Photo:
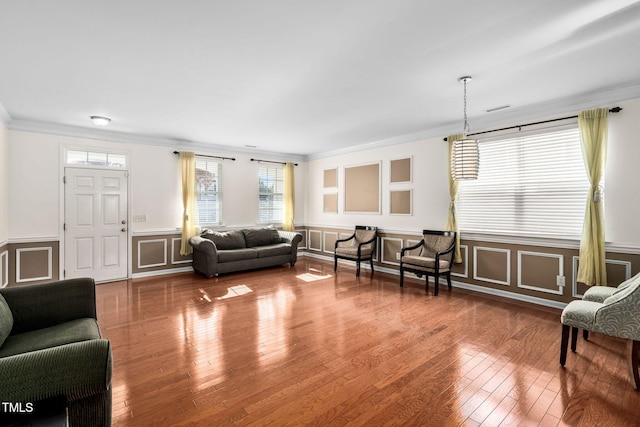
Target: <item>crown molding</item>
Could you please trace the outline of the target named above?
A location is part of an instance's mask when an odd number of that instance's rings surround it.
[[[165,147],[175,150],[201,151],[205,154],[260,156],[267,156],[272,159],[287,161],[307,161],[306,157],[298,154],[277,152],[201,142],[167,138],[107,130],[103,128],[91,128],[22,119],[13,119],[8,122],[7,128],[11,130],[50,134],[62,136],[73,137],[115,142],[157,146]]]

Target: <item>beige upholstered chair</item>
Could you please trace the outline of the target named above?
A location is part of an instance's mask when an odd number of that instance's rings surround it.
[[[615,292],[602,302],[579,300],[573,301],[566,306],[562,313],[561,319],[562,325],[562,334],[560,358],[560,363],[563,367],[566,362],[569,332],[571,328],[572,341],[571,346],[572,351],[576,352],[578,329],[600,333],[629,340],[628,347],[628,360],[633,386],[640,391],[640,273],[625,283],[624,288]]]
[[[604,302],[607,298],[620,291],[624,289],[632,283],[634,278],[631,278],[618,285],[617,287],[601,286],[591,286],[585,293],[582,298],[583,301]],[[583,330],[584,339],[588,339],[588,330]]]
[[[356,226],[353,234],[347,238],[336,240],[334,251],[334,271],[337,271],[337,259],[344,259],[356,261],[356,277],[360,274],[360,262],[369,260],[372,274],[374,270],[373,265],[373,258],[376,252],[377,236],[377,227],[369,226]]]
[[[434,276],[435,282],[434,295],[438,296],[439,286],[439,276],[442,274],[446,275],[448,287],[451,289],[451,280],[450,276],[453,259],[456,240],[456,232],[450,231],[443,231],[423,230],[423,239],[417,244],[413,246],[401,248],[400,280],[400,286],[403,287],[404,275],[405,271],[413,272],[419,277],[425,276],[426,283],[425,290],[428,290],[429,276]],[[406,253],[416,248],[420,248],[419,255],[410,255]]]

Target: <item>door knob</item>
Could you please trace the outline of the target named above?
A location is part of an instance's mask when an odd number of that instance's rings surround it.
[[[122,232],[126,232],[126,228],[124,226],[121,230]]]
[[[123,224],[126,224],[126,220],[122,220],[121,223],[121,224],[125,225]]]

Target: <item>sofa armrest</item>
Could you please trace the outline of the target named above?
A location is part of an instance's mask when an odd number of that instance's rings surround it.
[[[284,231],[278,230],[278,233],[284,243],[288,243],[297,248],[298,244],[300,243],[302,239],[302,235],[300,233],[289,231]]]
[[[14,320],[12,334],[17,334],[55,325],[80,318],[90,318],[97,319],[96,312],[95,283],[92,278],[78,278],[46,283],[5,288],[0,291],[11,309]]]
[[[289,243],[291,246],[291,250],[289,263],[292,267],[297,262],[297,258],[298,244],[302,241],[302,236],[300,233],[288,231],[284,231],[278,230],[278,234],[279,234],[281,238],[283,243]]]
[[[217,248],[214,242],[208,239],[198,236],[193,236],[189,239],[189,243],[193,249],[203,252],[208,255],[217,255]]]
[[[218,250],[214,242],[208,239],[198,236],[194,236],[189,239],[189,244],[193,247],[192,261],[194,270],[209,277],[217,275],[217,268],[218,258],[217,254]]]
[[[31,402],[58,396],[65,396],[68,401],[78,400],[96,394],[102,393],[110,388],[112,373],[112,357],[110,343],[105,339],[91,340],[68,344],[36,351],[0,358],[0,401],[7,402]]]

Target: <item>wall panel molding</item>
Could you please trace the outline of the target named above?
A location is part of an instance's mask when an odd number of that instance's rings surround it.
[[[4,251],[0,253],[0,287],[6,287],[9,282],[9,254],[8,250],[4,250]]]
[[[477,280],[506,286],[510,286],[511,268],[511,251],[508,249],[480,246],[474,246],[473,269],[473,279]],[[505,254],[505,280],[501,280],[496,278],[481,276],[479,272],[479,264],[489,264],[480,262],[479,260],[482,256],[482,251],[486,254],[497,253]]]
[[[53,261],[52,257],[53,251],[53,247],[31,247],[29,248],[17,248],[15,253],[16,261],[16,283],[21,283],[45,280],[49,280],[53,278]],[[45,268],[46,272],[45,274],[41,274],[38,270],[42,270],[43,265],[38,265],[36,252],[44,253],[46,266]],[[35,272],[31,276],[28,271],[24,271],[23,268],[33,268]],[[23,258],[32,258],[25,260],[28,262],[24,262]]]
[[[557,270],[553,270],[553,273],[558,273],[552,276],[563,276],[564,274],[564,258],[562,255],[556,254],[519,250],[517,253],[517,287],[551,294],[562,295],[564,292],[564,287],[558,287],[558,289],[547,288],[533,284],[525,284],[523,277],[524,264],[523,257],[528,257],[551,258],[556,260]],[[537,269],[537,280],[545,280],[544,276],[540,276],[544,272],[548,272],[548,269]],[[548,277],[546,277],[547,280],[551,280]],[[552,281],[555,277],[551,277]]]
[[[167,264],[167,239],[150,239],[148,240],[139,240],[137,247],[138,251],[137,264],[137,268],[140,269],[155,267],[166,266]],[[156,262],[144,263],[142,261],[144,256],[149,256],[144,252],[143,245],[162,244],[162,261],[156,259]]]

